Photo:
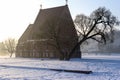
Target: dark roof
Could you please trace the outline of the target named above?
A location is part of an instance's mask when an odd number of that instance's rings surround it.
[[[34,24],[29,24],[27,28],[19,39],[19,41],[25,42],[26,41],[30,39],[31,37],[31,35],[30,35],[32,31],[33,25]]]
[[[57,27],[55,28],[59,27],[57,28],[61,27],[65,28],[63,27],[68,26],[68,23],[72,28],[73,30],[74,26],[74,23],[73,25],[72,17],[71,17],[69,9],[67,5],[63,6],[57,7],[45,9],[41,9],[37,16],[37,17],[34,23],[34,27],[33,34],[37,33],[35,34],[42,37],[43,37],[44,34],[44,39],[45,38],[49,36],[45,36],[46,34],[50,34],[46,32],[50,32],[48,30],[49,27],[50,29],[50,24],[52,26],[53,25]],[[32,37],[36,39],[38,37],[34,36]]]
[[[48,38],[49,33],[48,29],[49,31],[49,28],[54,28],[52,27],[53,25],[57,28],[55,29],[60,31],[56,31],[60,33],[60,38],[62,39],[64,38],[65,40],[65,37],[69,37],[69,38],[73,37],[77,37],[77,35],[74,25],[69,9],[67,5],[64,6],[57,7],[45,9],[40,9],[40,10],[33,25],[31,26],[30,24],[29,26],[23,34],[19,40],[20,41],[25,41],[27,39],[35,40],[43,38]]]

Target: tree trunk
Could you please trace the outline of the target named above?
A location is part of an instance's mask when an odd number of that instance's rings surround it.
[[[80,46],[79,48],[79,52],[77,52],[80,59],[82,58],[82,54]]]
[[[82,55],[80,46],[78,46],[77,49],[76,53],[77,53],[78,58],[82,58]]]
[[[82,55],[81,55],[81,49],[80,48],[82,44],[85,40],[87,40],[87,36],[84,37],[82,40],[79,41],[74,47],[70,53],[68,57],[68,60],[70,60],[70,59],[75,52],[77,48],[79,50],[79,54],[80,54],[80,59]],[[79,48],[79,49],[78,48]]]
[[[68,56],[67,60],[68,59],[69,61],[71,57],[72,57],[76,50],[77,48],[77,53],[78,53],[80,58],[82,57],[81,52],[81,51],[80,47],[82,43],[84,40],[85,39],[82,40],[76,44]],[[79,50],[80,51],[78,51],[78,50]]]

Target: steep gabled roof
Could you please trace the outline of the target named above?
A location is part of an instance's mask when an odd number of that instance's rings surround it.
[[[30,39],[31,38],[31,34],[33,26],[33,24],[29,24],[27,28],[19,39],[19,42],[24,42]]]
[[[40,9],[40,10],[38,14],[34,23],[35,24],[30,24],[26,30],[20,38],[19,41],[22,42],[28,40],[36,40],[49,38],[48,34],[49,35],[50,34],[49,31],[50,27],[52,29],[54,25],[56,29],[59,34],[58,33],[59,39],[63,40],[62,39],[64,40],[62,41],[66,41],[70,39],[71,39],[71,42],[77,42],[78,38],[77,40],[77,35],[74,25],[69,9],[67,5],[63,6],[57,7],[45,9]]]
[[[34,34],[33,39],[38,39],[38,35],[40,39],[40,36],[43,38],[49,37],[45,35],[49,34],[48,31],[49,33],[48,28],[49,28],[54,25],[56,28],[61,28],[59,27],[64,28],[66,27],[67,29],[67,25],[68,27],[75,31],[72,31],[72,34],[76,34],[75,28],[72,20],[72,17],[71,17],[69,9],[67,5],[63,6],[57,7],[45,9],[41,9],[37,16],[37,17],[34,23],[33,34],[33,36]]]

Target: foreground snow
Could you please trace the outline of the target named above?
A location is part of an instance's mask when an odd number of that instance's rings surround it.
[[[120,80],[120,57],[118,56],[109,57],[107,56],[101,56],[97,57],[100,59],[92,59],[96,57],[94,56],[90,57],[84,57],[84,59],[73,59],[70,61],[61,61],[53,59],[44,59],[46,60],[37,59],[19,58],[1,58],[0,61],[0,80]],[[94,72],[91,74],[85,74],[75,73],[65,72],[55,71],[44,69],[40,69],[42,68],[46,68],[59,69],[82,70],[91,70]]]

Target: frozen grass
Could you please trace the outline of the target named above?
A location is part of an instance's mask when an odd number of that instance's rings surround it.
[[[91,56],[83,56],[83,59],[71,59],[71,61],[61,61],[53,59],[47,59],[43,60],[39,59],[19,58],[1,58],[0,61],[0,80],[120,80],[120,56],[99,56],[101,55],[97,56],[93,55]],[[86,74],[74,73],[59,71],[54,71],[45,69],[41,69],[41,68],[45,68],[60,69],[77,70],[91,70],[94,72],[91,74]]]

